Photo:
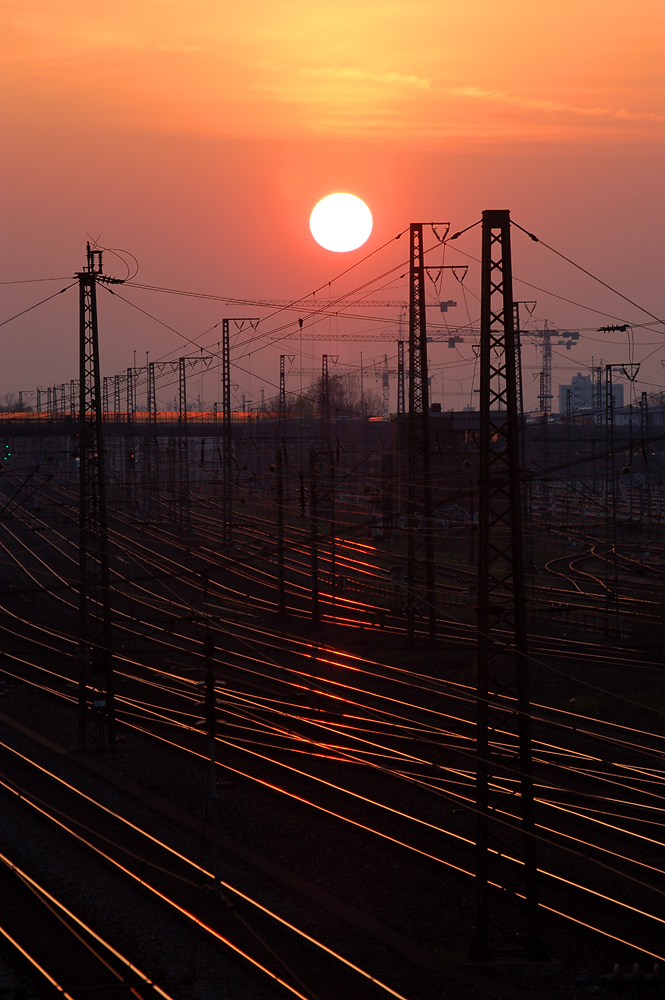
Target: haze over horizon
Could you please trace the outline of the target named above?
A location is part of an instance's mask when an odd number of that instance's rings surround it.
[[[75,0],[20,2],[1,1],[4,138],[1,171],[3,235],[0,282],[57,277],[61,282],[3,285],[0,322],[58,289],[83,265],[86,239],[130,251],[141,263],[137,282],[245,299],[295,299],[323,286],[322,295],[404,299],[407,242],[392,239],[413,221],[450,221],[453,232],[477,222],[484,208],[509,208],[515,221],[659,318],[665,318],[662,284],[664,90],[662,48],[665,15],[656,0],[640,0],[628,11],[618,4],[560,2],[553,11],[515,0],[498,8],[482,0],[471,9],[424,0],[355,4],[251,1],[237,7],[201,0],[119,2],[102,11]],[[661,389],[663,326],[515,231],[513,250],[517,298],[537,300],[533,323],[582,331],[579,345],[554,362],[555,384],[594,361],[643,361],[635,392]],[[198,339],[225,315],[258,315],[254,309],[127,288],[120,294],[184,336],[180,336],[115,297],[100,295],[100,343],[103,374],[111,375],[145,359],[188,354],[219,339],[215,330]],[[77,377],[77,301],[74,289],[2,328],[7,349],[0,384],[0,395]],[[342,189],[365,199],[375,220],[368,244],[349,254],[332,254],[313,243],[308,216],[320,197]],[[397,315],[367,310],[377,321],[325,319],[316,328],[328,341],[304,341],[301,365],[316,368],[325,349],[351,365],[394,356],[394,343],[343,341],[343,333],[384,330]],[[477,310],[479,235],[477,228],[445,250],[433,249],[431,264],[470,264],[463,288],[448,271],[432,296],[459,302],[445,317],[451,325],[473,324]],[[279,353],[301,354],[292,340],[267,347],[262,335],[238,351],[237,382],[251,399],[274,391]],[[431,354],[437,373],[432,397],[445,406],[470,401],[474,360],[470,343],[453,352],[444,345]],[[634,338],[596,333],[601,324],[633,323]],[[260,335],[298,317],[291,312],[265,321]],[[106,256],[105,270],[123,276],[121,264]],[[374,255],[337,282],[334,277],[369,254]],[[526,374],[528,405],[533,405],[536,381]],[[524,362],[535,372],[540,361],[531,347]]]

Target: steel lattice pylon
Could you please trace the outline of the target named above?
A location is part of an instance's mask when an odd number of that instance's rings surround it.
[[[329,385],[329,372],[328,355],[323,353],[322,359],[320,406],[320,428],[321,446],[322,450],[329,450],[330,446],[330,408]]]
[[[243,329],[245,323],[249,323],[252,329],[256,329],[259,321],[256,317],[232,317],[222,319],[221,366],[222,415],[222,463],[222,513],[224,546],[228,547],[232,544],[233,534],[232,486],[231,479],[232,453],[231,418],[231,377],[230,354],[230,323],[234,322],[239,331]],[[281,400],[281,380],[280,382],[280,402]]]
[[[232,541],[232,516],[231,472],[231,399],[230,364],[230,319],[223,319],[222,328],[221,368],[222,408],[222,513],[225,547],[231,546]]]
[[[115,744],[114,686],[112,669],[107,520],[97,317],[96,285],[98,281],[114,281],[102,275],[102,252],[92,249],[88,243],[86,269],[77,274],[80,294],[79,386],[79,643],[77,654],[79,694],[79,744],[84,747],[88,742],[88,726],[94,722],[94,740],[97,745]]]
[[[148,432],[143,441],[143,506],[144,512],[148,517],[152,516],[153,506],[153,491],[157,488],[159,459],[159,452],[157,434],[157,409],[155,363],[151,362],[146,365],[147,373],[147,394]]]
[[[279,402],[278,417],[280,436],[283,435],[287,409],[286,404],[286,380],[285,365],[286,355],[280,355],[279,384]]]
[[[536,888],[536,859],[528,681],[524,564],[522,537],[519,453],[519,424],[509,214],[507,210],[483,212],[481,332],[480,363],[480,447],[477,730],[477,832],[476,853],[477,922],[472,957],[481,963],[501,954],[516,954],[535,959],[544,957],[539,933]]]
[[[180,528],[188,533],[191,529],[190,506],[189,457],[188,413],[186,376],[187,365],[193,360],[187,357],[180,357],[178,366],[179,378],[179,410],[178,421],[179,427],[178,450],[178,490],[180,498],[179,510],[180,520]]]
[[[398,376],[397,399],[397,414],[403,416],[406,412],[405,381],[404,343],[401,339],[397,341],[398,359]]]
[[[410,284],[408,453],[408,487],[407,644],[413,644],[415,637],[416,541],[417,521],[421,521],[419,536],[423,541],[425,553],[425,576],[430,643],[436,640],[436,620],[432,525],[432,506],[430,472],[430,430],[425,297],[425,273],[423,239],[423,224],[410,224]]]

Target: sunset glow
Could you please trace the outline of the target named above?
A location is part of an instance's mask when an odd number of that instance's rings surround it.
[[[86,7],[76,0],[35,0],[27,13],[20,5],[4,3],[4,77],[13,94],[14,115],[41,113],[71,120],[83,109],[93,107],[110,121],[133,127],[241,135],[345,135],[421,140],[438,145],[448,137],[525,136],[571,139],[588,132],[596,139],[624,133],[655,137],[665,120],[662,92],[652,85],[661,65],[662,6],[649,0],[632,5],[629,17],[623,5],[562,1],[555,10],[519,0],[504,3],[500,12],[487,0],[468,6],[442,6],[430,0],[417,0],[406,9],[400,1],[360,5],[344,1],[311,5],[299,0],[286,0],[282,4],[253,0],[236,7],[205,0],[164,5],[153,0],[114,5],[113,10]],[[519,58],[502,59],[506,41]]]
[[[661,49],[665,19],[661,0],[636,0],[628,10],[617,2],[563,0],[554,7],[509,0],[499,8],[485,0],[468,5],[402,0],[248,1],[240,6],[211,0],[120,0],[109,8],[68,0],[0,0],[0,78],[7,98],[0,107],[3,132],[0,185],[4,226],[0,265],[3,280],[73,274],[89,237],[130,251],[140,260],[140,281],[251,299],[296,297],[329,281],[337,253],[318,252],[307,225],[312,208],[328,192],[359,192],[371,207],[375,245],[382,246],[417,219],[446,219],[456,231],[475,222],[486,207],[509,207],[514,218],[659,314],[665,92]],[[65,307],[49,333],[29,312],[2,371],[10,392],[34,381],[69,380],[76,365]],[[103,348],[111,371],[126,369],[142,351],[180,350],[194,327],[213,328],[220,314],[193,319],[182,301],[173,301],[163,314],[153,302],[161,327],[137,311],[117,321]],[[585,298],[576,275],[556,274],[559,299],[539,303],[539,321],[570,328],[604,321],[563,304]],[[516,272],[542,289],[553,285],[552,266],[530,245],[523,259],[515,248]],[[476,290],[470,277],[462,290],[445,269],[443,298],[459,302],[457,320],[472,324]],[[29,305],[34,285],[2,285],[7,316]],[[402,266],[406,244],[401,241],[376,268]],[[616,250],[617,231],[631,232],[631,253],[623,257]],[[28,376],[25,342],[45,371]],[[459,242],[446,253],[478,255],[478,247]],[[605,348],[588,341],[587,364]],[[621,321],[635,318],[593,299]],[[315,349],[305,368],[320,364]],[[396,287],[387,298],[401,299],[405,293]],[[525,299],[540,294],[521,287]]]

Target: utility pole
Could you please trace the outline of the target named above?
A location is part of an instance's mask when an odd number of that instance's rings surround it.
[[[323,353],[322,358],[321,385],[320,398],[320,430],[321,446],[324,451],[330,448],[330,416],[329,393],[329,378],[328,355]]]
[[[205,708],[208,737],[210,769],[210,819],[213,837],[213,869],[214,891],[218,897],[220,890],[220,865],[218,799],[216,764],[216,730],[217,726],[214,663],[215,645],[210,633],[207,629],[204,644],[204,652],[206,668],[205,685]]]
[[[231,458],[231,391],[230,368],[230,323],[229,319],[223,319],[222,330],[221,384],[222,392],[222,512],[225,548],[229,548],[232,543],[233,530],[232,525]]]
[[[647,526],[650,527],[651,515],[651,500],[650,471],[645,442],[649,435],[649,410],[648,393],[644,390],[641,394],[640,411],[640,435],[642,446],[642,450],[644,465],[645,486],[646,496],[646,504],[640,503],[640,511],[641,515],[646,513]]]
[[[592,367],[593,391],[594,401],[593,405],[596,413],[596,422],[601,425],[604,410],[603,405],[603,379],[602,358],[600,365]]]
[[[147,366],[147,399],[148,419],[151,430],[156,431],[157,415],[156,385],[155,370],[155,362],[150,362]]]
[[[401,339],[397,341],[397,420],[396,424],[398,465],[397,472],[397,511],[398,517],[404,517],[404,498],[405,464],[408,468],[407,456],[408,452],[408,442],[405,438],[406,426],[405,365],[404,341]],[[408,510],[406,514],[407,518],[406,524],[408,532]],[[402,324],[402,317],[400,313],[400,329]]]
[[[570,524],[570,504],[574,481],[574,473],[572,473],[573,439],[573,420],[572,391],[569,387],[566,391],[566,417],[567,439],[567,461],[569,464],[569,470],[567,484],[565,507],[565,522],[567,526]]]
[[[122,283],[102,275],[102,251],[92,249],[88,242],[86,268],[76,275],[79,285],[79,618],[77,662],[78,670],[79,744],[84,748],[88,741],[88,721],[95,720],[95,745],[115,745],[115,716],[112,660],[107,517],[99,357],[96,287],[98,282]]]
[[[363,357],[363,353],[361,350],[360,355],[360,377],[361,399],[361,416],[364,417],[365,415],[364,392],[364,376]]]
[[[114,375],[113,400],[113,405],[114,421],[116,424],[120,422],[121,407],[120,400],[121,395],[120,386],[120,375]]]
[[[334,454],[331,444],[331,418],[329,372],[329,358],[328,354],[322,354],[321,388],[321,412],[320,416],[321,428],[321,453],[324,457],[328,474],[325,486],[324,500],[326,509],[322,516],[327,520],[329,528],[331,590],[335,590],[336,560],[335,515],[335,500],[334,496],[335,482],[335,469]],[[335,356],[333,364],[338,360]]]
[[[147,362],[147,398],[148,420],[148,432],[145,441],[144,482],[146,512],[149,517],[152,513],[152,505],[153,491],[158,491],[159,469],[159,463],[157,433],[157,412],[155,362]]]
[[[524,559],[522,537],[518,414],[509,211],[483,211],[480,370],[480,452],[478,610],[477,752],[476,930],[471,956],[478,962],[486,962],[502,954],[520,954],[535,960],[543,957],[539,925],[529,702]]]
[[[279,408],[278,412],[280,436],[283,434],[286,415],[286,399],[285,376],[285,355],[280,355],[279,386]]]
[[[180,526],[188,535],[191,527],[190,507],[188,436],[188,416],[186,374],[186,366],[189,359],[181,356],[178,360],[179,384],[179,408],[178,423],[179,427],[178,452],[178,488],[180,495],[179,511],[180,515]]]
[[[515,365],[519,436],[519,446],[520,466],[523,475],[526,465],[526,415],[524,409],[522,370],[521,357],[521,312],[520,308],[523,304],[531,316],[535,310],[536,302],[518,302],[513,302],[515,349]],[[532,487],[530,481],[528,485],[522,492],[522,506],[523,524],[526,529],[531,524],[532,505]],[[526,545],[529,549],[527,560],[529,565],[533,565],[533,537],[529,534],[526,538]]]
[[[546,325],[542,332],[542,356],[543,366],[540,376],[540,392],[539,397],[540,409],[545,415],[545,419],[551,412],[552,390],[552,356],[551,335],[552,331]]]
[[[278,617],[283,618],[286,614],[285,589],[285,573],[284,558],[285,554],[284,543],[284,508],[283,485],[283,460],[281,443],[279,441],[276,456],[276,518],[277,540],[277,574],[278,596]]]
[[[514,315],[515,355],[516,387],[520,441],[520,461],[523,470],[525,466],[526,444],[526,421],[524,408],[521,354],[521,323],[520,306],[525,305],[532,315],[536,302],[530,303],[515,302],[513,305]]]
[[[403,416],[406,412],[405,381],[405,369],[404,346],[404,341],[400,339],[397,343],[398,355],[398,374],[397,397],[397,412],[398,416]]]
[[[316,461],[316,454],[313,447],[310,451],[310,505],[309,509],[310,521],[311,567],[311,593],[312,621],[316,624],[320,624],[318,563],[318,491]]]
[[[239,331],[248,321],[254,330],[259,320],[255,318],[238,318],[232,317],[222,319],[221,364],[222,415],[222,510],[224,547],[231,547],[233,536],[233,512],[231,474],[232,458],[231,410],[230,334],[230,323],[234,322]],[[281,402],[281,382],[282,366],[280,361],[280,404]]]
[[[628,363],[626,364],[605,364],[605,371],[605,504],[607,519],[607,531],[608,550],[605,561],[605,581],[606,613],[615,615],[618,627],[619,605],[619,591],[617,541],[617,502],[615,456],[615,425],[613,379],[613,369],[620,369],[630,381],[634,381],[639,371],[639,364]],[[599,332],[610,332],[618,327],[600,327]]]
[[[383,406],[383,414],[385,417],[389,417],[390,409],[390,386],[388,362],[387,353],[384,356],[384,364],[382,376]]]
[[[130,367],[126,369],[126,401],[127,423],[133,425],[134,421],[134,369]]]
[[[126,372],[126,402],[127,432],[125,442],[125,481],[126,497],[133,506],[136,500],[135,461],[136,436],[135,419],[136,404],[135,381],[135,376],[139,371],[133,367],[127,367]]]
[[[425,554],[426,595],[429,629],[429,641],[433,646],[436,641],[436,605],[432,528],[432,506],[430,472],[430,429],[425,296],[424,282],[425,274],[423,242],[423,223],[410,224],[410,274],[408,462],[407,597],[407,645],[413,645],[415,640],[416,542],[417,523],[419,519]]]
[[[102,408],[103,418],[105,422],[108,422],[110,411],[110,396],[109,389],[110,377],[103,377],[103,401]]]
[[[616,484],[614,453],[614,414],[613,367],[620,367],[608,363],[605,367],[605,448],[606,452],[605,473],[605,491],[606,529],[608,548],[605,559],[606,628],[609,632],[609,616],[614,614],[618,626],[619,603],[618,584],[617,535]]]

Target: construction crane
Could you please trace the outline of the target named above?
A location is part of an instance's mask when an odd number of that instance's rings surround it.
[[[579,340],[580,334],[576,331],[559,331],[549,328],[546,323],[543,329],[527,330],[520,330],[519,335],[521,342],[526,338],[537,343],[542,348],[542,367],[540,371],[540,385],[539,400],[540,410],[545,413],[551,413],[552,387],[552,346],[562,346],[569,350],[576,345]],[[447,339],[449,348],[455,348],[457,344],[468,342],[470,338],[466,334],[455,333],[446,338],[432,337],[427,339],[434,341]]]
[[[366,300],[339,300],[328,305],[321,300],[301,300],[297,303],[290,303],[286,300],[262,300],[257,304],[277,306],[301,311],[305,309],[315,312],[335,314],[347,308],[355,307],[370,308],[400,308],[399,331],[397,338],[393,329],[388,329],[367,334],[349,333],[331,335],[327,333],[310,331],[305,334],[302,329],[294,333],[280,336],[280,340],[291,340],[304,338],[309,341],[334,341],[339,340],[363,342],[383,342],[403,339],[401,330],[404,318],[408,312],[408,303],[397,300]],[[453,300],[440,300],[433,303],[426,303],[426,308],[438,308],[441,313],[446,314],[449,308],[457,307],[457,302]],[[445,340],[447,337],[431,337],[427,340]],[[345,318],[364,318],[346,314]]]

